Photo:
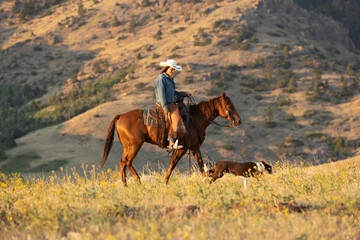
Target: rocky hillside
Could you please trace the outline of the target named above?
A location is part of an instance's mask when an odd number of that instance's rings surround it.
[[[191,91],[198,102],[219,95],[223,90],[232,98],[244,123],[238,128],[230,130],[210,126],[203,148],[203,154],[210,162],[225,159],[240,161],[263,159],[271,162],[285,159],[318,162],[341,159],[359,153],[360,139],[356,133],[360,131],[359,52],[341,24],[331,18],[305,10],[290,1],[280,0],[209,1],[193,0],[126,1],[94,0],[90,1],[56,1],[39,6],[35,10],[21,14],[21,4],[14,9],[14,1],[3,1],[0,6],[1,22],[0,88],[1,94],[0,127],[0,139],[8,150],[2,153],[1,170],[10,172],[18,169],[28,173],[50,170],[66,164],[73,166],[83,163],[98,164],[102,153],[103,141],[109,124],[114,115],[135,108],[154,107],[153,82],[160,70],[158,63],[167,59],[176,59],[185,70],[175,77],[178,89]],[[142,167],[145,162],[167,164],[167,154],[155,147],[146,144],[134,164]],[[116,143],[108,166],[113,168],[120,157],[121,147]],[[182,167],[187,165],[183,160]]]
[[[358,48],[360,48],[360,24],[358,14],[360,10],[360,2],[356,0],[346,0],[348,1],[336,0],[325,1],[319,0],[294,0],[295,3],[307,10],[317,12],[324,15],[331,17],[336,20],[343,24],[344,27],[348,29],[350,37]]]

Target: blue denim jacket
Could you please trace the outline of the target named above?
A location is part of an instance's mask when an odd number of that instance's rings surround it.
[[[168,104],[166,103],[173,103],[180,99],[181,97],[185,97],[186,96],[186,92],[180,91],[176,91],[175,88],[175,84],[173,78],[168,77],[163,73],[158,76],[155,81],[154,85],[156,97],[156,102],[160,103],[162,108],[169,111]]]

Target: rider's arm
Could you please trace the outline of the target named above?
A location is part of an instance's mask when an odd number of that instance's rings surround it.
[[[166,87],[164,83],[164,80],[161,75],[155,80],[154,89],[155,87],[156,101],[160,103],[163,110],[168,111],[170,111],[169,110],[166,98],[166,91],[165,89]]]

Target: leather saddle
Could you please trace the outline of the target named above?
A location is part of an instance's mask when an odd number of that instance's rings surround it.
[[[169,132],[171,128],[171,122],[165,114],[161,106],[157,104],[156,108],[148,109],[144,109],[143,120],[143,124],[148,126],[157,127],[156,142],[160,144],[158,145],[163,148],[166,148],[169,144],[168,138]],[[187,130],[188,130],[189,125],[190,121],[190,111],[186,105],[181,101],[177,103],[177,104],[179,108],[180,114],[185,125]]]

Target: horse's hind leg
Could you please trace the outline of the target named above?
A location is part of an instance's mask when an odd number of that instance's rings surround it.
[[[127,154],[125,150],[125,148],[123,154],[123,155],[119,163],[120,167],[120,171],[122,179],[123,185],[124,186],[126,186],[126,159]]]
[[[142,145],[136,145],[126,149],[126,157],[121,159],[120,164],[120,168],[122,164],[124,165],[124,169],[127,167],[125,166],[127,166],[133,175],[136,181],[138,181],[140,184],[140,178],[138,174],[132,164],[133,159],[135,158],[140,149]],[[126,174],[124,170],[124,174],[125,178],[126,178]],[[126,184],[126,179],[125,180],[125,186]],[[124,162],[122,163],[122,162],[124,158]],[[123,184],[124,182],[124,177],[123,179]],[[123,177],[123,172],[121,172],[122,174]]]

